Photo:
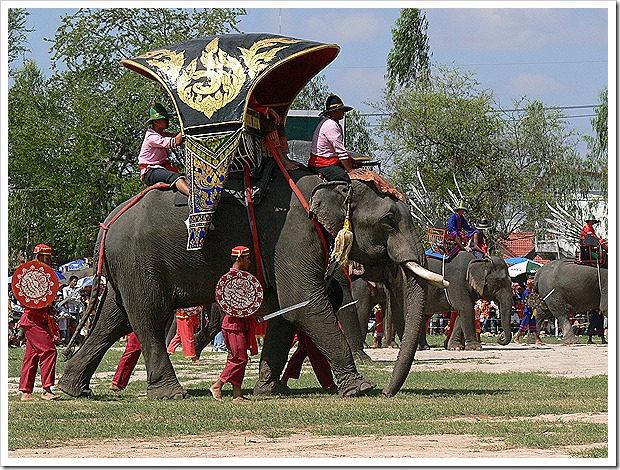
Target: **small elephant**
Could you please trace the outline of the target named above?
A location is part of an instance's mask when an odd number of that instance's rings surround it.
[[[569,320],[573,313],[582,313],[598,307],[604,315],[608,315],[608,269],[578,264],[571,260],[553,260],[541,267],[536,273],[534,279],[534,291],[538,293],[543,300],[537,310],[536,318],[540,320],[554,316],[559,322],[563,332],[565,344],[575,344],[578,340],[573,331]]]
[[[60,389],[72,396],[90,395],[90,379],[105,353],[117,339],[133,329],[141,342],[147,373],[147,396],[154,398],[180,398],[188,396],[176,377],[165,347],[165,327],[176,308],[213,304],[216,281],[230,268],[230,248],[237,245],[254,246],[245,208],[238,204],[221,204],[214,216],[202,250],[186,251],[188,207],[176,206],[174,192],[152,190],[120,216],[107,230],[103,269],[108,282],[90,335],[78,351],[67,361],[64,373],[58,383]],[[269,312],[310,299],[307,307],[288,312],[268,321],[259,367],[259,378],[254,388],[254,395],[287,394],[291,391],[279,381],[287,359],[293,337],[298,327],[308,335],[330,362],[341,396],[361,395],[376,386],[358,373],[350,347],[340,329],[329,298],[325,275],[327,252],[314,222],[281,173],[276,171],[271,177],[263,200],[254,208],[266,281],[264,305]],[[315,174],[301,170],[291,173],[320,225],[319,229],[329,245],[343,225],[349,200],[352,228],[354,235],[349,258],[369,266],[402,266],[406,275],[402,296],[407,299],[406,317],[412,334],[422,328],[424,304],[428,282],[444,285],[442,278],[424,268],[424,253],[406,205],[393,196],[381,193],[372,182],[353,180],[350,185],[340,182],[325,183]],[[394,368],[392,390],[401,386],[413,361],[413,354],[400,356]],[[113,211],[106,220],[107,224],[129,201]],[[102,228],[96,244],[95,259],[104,233]],[[257,272],[253,261],[250,271]]]

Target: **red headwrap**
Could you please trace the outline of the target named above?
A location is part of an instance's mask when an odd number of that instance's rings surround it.
[[[250,251],[248,247],[242,246],[237,246],[232,249],[231,254],[231,255],[235,257],[248,256],[250,255]]]
[[[50,255],[51,257],[52,253],[52,250],[50,246],[43,244],[38,244],[34,249],[34,254]]]

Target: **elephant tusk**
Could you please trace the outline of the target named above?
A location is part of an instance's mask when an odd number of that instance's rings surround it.
[[[428,281],[432,285],[441,289],[449,287],[450,283],[446,280],[440,275],[432,272],[423,267],[417,263],[410,261],[405,263],[405,266],[410,270],[416,275]]]

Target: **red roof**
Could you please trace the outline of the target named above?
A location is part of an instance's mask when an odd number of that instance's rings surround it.
[[[535,246],[534,232],[515,232],[511,234],[507,240],[499,240],[499,244],[505,253],[504,258],[528,257],[530,255],[534,254]],[[542,258],[537,253],[533,260],[541,264],[545,264],[550,261]]]
[[[515,232],[510,234],[507,240],[499,240],[499,244],[503,250],[507,253],[509,258],[514,257],[526,257],[535,249],[534,238],[534,232]]]

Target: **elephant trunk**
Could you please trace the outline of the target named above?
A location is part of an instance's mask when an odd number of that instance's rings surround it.
[[[426,280],[435,287],[443,289],[449,287],[449,282],[443,278],[440,274],[434,273],[423,267],[417,263],[413,261],[409,261],[404,264],[412,273]]]
[[[503,331],[498,335],[498,344],[502,345],[506,345],[510,343],[512,338],[511,325],[510,319],[512,312],[512,295],[509,288],[504,293],[504,290],[498,298],[499,304],[499,313]]]
[[[426,297],[426,292],[424,288],[418,281],[415,276],[408,273],[406,287],[407,291],[406,300],[406,307],[405,327],[398,356],[396,361],[390,382],[383,390],[383,394],[388,397],[394,396],[401,388],[409,373],[417,349],[420,332],[425,328],[426,320],[424,313],[424,308]]]

